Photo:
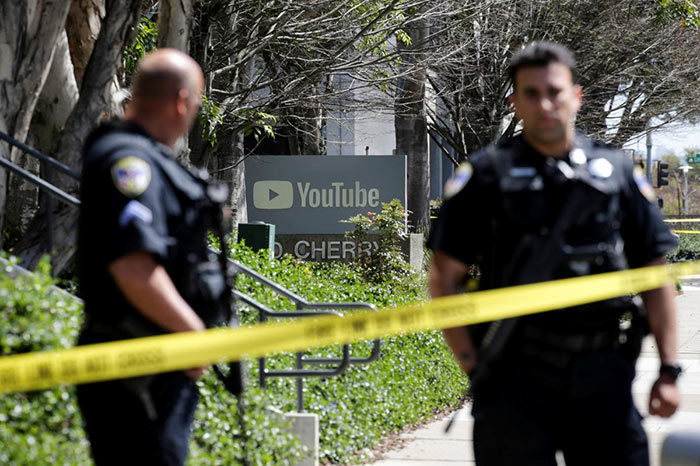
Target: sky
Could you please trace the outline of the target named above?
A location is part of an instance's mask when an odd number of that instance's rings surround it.
[[[683,149],[688,148],[700,148],[700,125],[677,124],[652,132],[652,155],[654,159],[670,153],[680,156],[684,153]],[[629,140],[623,147],[637,150],[639,153],[646,154],[646,141],[645,137]]]

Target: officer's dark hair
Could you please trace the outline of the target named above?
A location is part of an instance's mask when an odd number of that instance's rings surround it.
[[[518,71],[524,68],[537,67],[545,67],[553,63],[559,63],[568,67],[572,75],[573,82],[577,83],[576,63],[572,53],[565,47],[557,43],[546,41],[536,41],[529,44],[511,58],[508,70],[508,75],[514,87],[515,85],[515,78]]]

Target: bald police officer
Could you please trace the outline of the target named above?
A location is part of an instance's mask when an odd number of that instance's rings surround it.
[[[536,41],[512,58],[509,71],[514,91],[509,99],[522,123],[522,133],[480,151],[459,167],[446,188],[446,199],[428,243],[434,252],[430,270],[430,290],[433,297],[460,293],[468,276],[468,264],[480,266],[479,290],[592,274],[664,263],[664,254],[676,244],[654,204],[654,192],[644,177],[620,151],[593,141],[575,131],[574,120],[582,101],[582,88],[575,83],[575,62],[570,52],[560,45]],[[631,396],[636,351],[633,334],[621,335],[620,320],[623,315],[636,315],[637,308],[630,297],[621,298],[479,326],[447,329],[443,334],[464,371],[471,375],[473,387],[474,446],[477,465],[555,465],[555,451],[562,451],[567,465],[649,465],[647,441]],[[671,285],[642,293],[651,331],[655,337],[662,365],[650,396],[649,413],[666,417],[674,413],[678,405],[676,345],[675,292]]]
[[[177,50],[161,49],[143,58],[133,80],[132,97],[123,119],[101,125],[90,136],[85,147],[83,172],[79,246],[80,290],[85,302],[86,321],[78,342],[84,344],[175,332],[199,331],[222,322],[226,313],[221,299],[227,292],[222,267],[207,253],[206,230],[213,228],[221,207],[210,195],[205,175],[185,169],[175,158],[172,150],[182,135],[189,131],[198,113],[203,85],[203,72],[193,59]],[[78,386],[78,397],[94,459],[98,465],[116,464],[183,465],[186,459],[189,433],[197,401],[197,391],[194,381],[205,369],[195,368],[185,371]]]

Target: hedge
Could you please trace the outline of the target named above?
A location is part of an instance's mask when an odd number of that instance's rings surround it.
[[[468,383],[451,357],[438,332],[432,331],[384,339],[380,359],[368,365],[352,367],[341,377],[305,380],[305,409],[320,416],[321,461],[334,464],[362,462],[361,452],[378,444],[389,434],[406,426],[429,418],[435,413],[462,403]],[[193,429],[189,465],[229,465],[240,464],[244,446],[251,465],[294,465],[306,452],[285,429],[286,423],[275,411],[295,411],[294,379],[271,379],[264,391],[257,386],[257,363],[249,360],[247,367],[249,386],[243,403],[246,408],[243,432],[235,399],[226,392],[210,371],[198,382],[201,397]],[[88,442],[84,436],[72,386],[42,391],[4,395],[0,400],[0,464],[89,464]],[[81,305],[63,294],[50,291],[54,283],[45,260],[31,276],[10,278],[7,267],[0,276],[0,350],[5,354],[69,347],[74,343],[82,318]],[[354,264],[312,264],[285,257],[279,260],[269,260],[265,254],[257,254],[237,244],[231,252],[235,258],[311,301],[336,302],[362,301],[384,307],[426,299],[423,278],[415,273],[377,283],[367,282]],[[238,277],[237,287],[273,309],[289,308],[289,303],[246,278]],[[292,367],[293,356],[283,354],[268,359],[273,368]],[[256,322],[256,312],[242,307],[241,313],[244,326]],[[339,355],[339,348],[327,348],[309,354]],[[353,345],[353,355],[367,354],[367,344]]]

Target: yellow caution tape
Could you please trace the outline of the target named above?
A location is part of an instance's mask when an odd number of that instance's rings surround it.
[[[689,222],[687,223],[694,222],[700,222],[700,218],[690,218],[686,219],[664,219],[664,222],[669,223],[684,223]]]
[[[672,233],[683,234],[700,234],[700,231],[696,230],[671,230]]]
[[[83,383],[198,367],[222,360],[236,360],[242,357],[258,357],[281,351],[297,351],[336,344],[350,343],[404,333],[432,329],[447,328],[519,316],[592,302],[657,288],[671,281],[676,277],[700,272],[700,263],[690,262],[669,266],[657,266],[472,293],[439,298],[424,304],[407,305],[375,312],[370,311],[344,317],[328,316],[283,323],[267,323],[239,329],[215,329],[202,332],[181,333],[76,347],[71,349],[15,355],[0,357],[0,392],[35,390],[65,384]]]

